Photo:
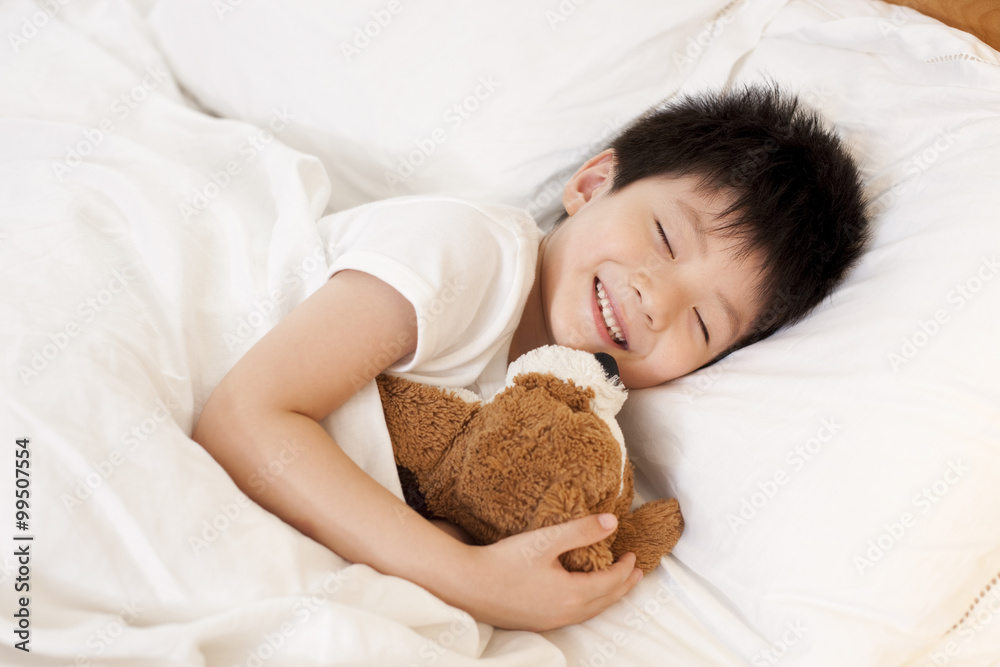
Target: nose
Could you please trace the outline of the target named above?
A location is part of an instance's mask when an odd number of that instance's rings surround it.
[[[665,331],[677,317],[683,306],[681,295],[675,290],[669,288],[668,280],[662,273],[644,266],[633,271],[631,282],[631,286],[635,293],[638,305],[638,313],[651,330],[656,332]]]

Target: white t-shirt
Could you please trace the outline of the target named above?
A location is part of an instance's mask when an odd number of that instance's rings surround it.
[[[395,374],[419,382],[440,386],[468,387],[486,397],[503,386],[510,343],[533,282],[541,232],[528,214],[514,207],[475,204],[447,197],[419,196],[378,201],[320,219],[319,232],[331,253],[329,276],[347,268],[374,275],[396,289],[412,304],[417,314],[418,335],[415,353],[390,367]]]

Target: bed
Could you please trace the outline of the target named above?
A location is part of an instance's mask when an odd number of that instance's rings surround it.
[[[748,0],[460,3],[447,0],[269,3],[258,0],[9,0],[0,11],[7,47],[0,52],[0,329],[3,335],[0,434],[4,439],[0,662],[11,665],[247,666],[413,665],[972,666],[1000,665],[1000,219],[1000,59],[996,9],[988,2],[887,4],[874,0]],[[189,435],[207,395],[237,358],[323,280],[327,252],[316,222],[334,211],[389,196],[438,192],[526,207],[544,228],[554,223],[561,180],[631,119],[678,94],[760,80],[777,82],[826,116],[860,161],[875,231],[868,251],[846,282],[806,320],[690,376],[657,388],[632,392],[620,419],[637,472],[639,495],[679,497],[688,528],[674,552],[627,597],[586,623],[540,634],[500,630],[478,622],[410,583],[343,560],[250,502]],[[392,487],[377,393],[368,386],[324,424],[361,465]],[[294,457],[258,471],[266,482]]]

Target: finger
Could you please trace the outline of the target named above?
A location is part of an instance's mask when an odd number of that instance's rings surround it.
[[[622,598],[641,580],[643,575],[642,571],[634,567],[635,559],[634,554],[629,553],[624,555],[610,567],[604,570],[588,573],[572,573],[577,579],[577,583],[585,589],[580,593],[586,602],[580,605],[578,609],[579,616],[578,623],[597,615]]]
[[[621,556],[616,562],[606,569],[590,572],[569,572],[564,575],[571,578],[578,595],[578,601],[574,606],[571,623],[578,623],[594,617],[622,598],[640,581],[643,575],[642,571],[635,567],[636,558],[634,553],[629,552]]]
[[[636,566],[636,557],[634,553],[630,552],[622,555],[619,559],[612,567],[620,567],[626,574],[625,580],[616,587],[612,588],[608,595],[615,600],[619,599],[625,595],[642,579],[644,575],[643,571]]]
[[[629,590],[642,576],[642,571],[635,567],[636,557],[634,553],[628,552],[620,557],[617,561],[607,568],[589,573],[572,573],[586,578],[586,584],[593,592],[593,597],[599,597],[610,594],[614,595],[620,590],[619,597]]]

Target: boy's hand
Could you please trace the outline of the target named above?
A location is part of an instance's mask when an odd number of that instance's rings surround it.
[[[581,622],[596,615],[626,594],[642,577],[642,572],[634,567],[635,555],[627,553],[608,569],[591,573],[567,572],[558,559],[562,552],[592,544],[608,536],[618,523],[613,514],[591,516],[512,536],[488,546],[473,548],[473,569],[468,577],[459,577],[467,588],[459,593],[457,605],[467,610],[477,619],[503,628],[541,631]]]

